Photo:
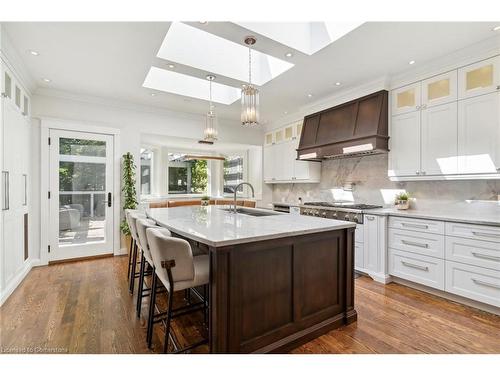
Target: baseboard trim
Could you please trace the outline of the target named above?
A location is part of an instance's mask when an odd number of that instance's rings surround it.
[[[123,247],[114,252],[115,257],[116,256],[127,255],[128,253],[128,249],[125,247]]]
[[[112,257],[115,255],[112,253],[109,253],[105,254],[91,256],[79,257],[78,258],[64,259],[51,261],[50,260],[48,264],[49,266],[63,263],[68,263],[82,261],[99,259],[104,258]]]
[[[460,296],[419,284],[393,276],[392,277],[392,281],[399,284],[431,294],[465,305],[500,316],[500,309],[494,306],[473,300]]]
[[[7,301],[10,296],[17,288],[31,270],[33,266],[33,262],[29,259],[25,264],[21,271],[8,283],[4,291],[0,293],[0,307]]]

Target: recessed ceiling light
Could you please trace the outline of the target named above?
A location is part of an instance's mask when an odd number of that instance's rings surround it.
[[[293,53],[291,52],[287,52],[285,55],[285,57],[289,58],[293,56]]]
[[[201,24],[207,24],[207,21],[197,21]]]
[[[411,65],[415,64],[415,60],[412,60],[407,63],[410,65]]]
[[[310,98],[313,97],[313,94],[310,93],[306,95]]]
[[[156,96],[156,93],[152,93],[150,94],[152,97]]]
[[[499,31],[500,29],[500,25],[495,27],[491,30],[494,31]]]
[[[175,67],[175,65],[173,64],[168,64],[168,68],[170,69],[174,69]]]
[[[287,113],[288,115],[288,111],[284,111],[285,116]]]
[[[50,79],[46,78],[42,78],[42,79],[45,83],[49,83],[52,81]]]
[[[336,82],[335,84],[336,86],[340,86],[341,84],[341,82]]]
[[[32,55],[35,56],[39,56],[39,52],[32,50],[27,51]]]

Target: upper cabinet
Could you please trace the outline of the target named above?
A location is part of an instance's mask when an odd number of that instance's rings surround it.
[[[491,58],[396,89],[392,91],[392,107],[390,132],[389,177],[400,180],[425,179],[500,178],[500,88],[499,73],[500,56]]]
[[[458,70],[458,81],[459,99],[469,98],[489,93],[500,90],[500,55],[486,60],[463,67]]]
[[[392,91],[392,115],[397,115],[415,111],[419,110],[421,105],[421,86],[420,82],[399,88]]]
[[[321,162],[314,162],[297,160],[297,150],[303,126],[301,121],[299,122],[290,124],[284,127],[265,134],[264,139],[264,183],[293,183],[297,182],[312,183],[316,183],[320,181]]]
[[[426,109],[428,107],[449,103],[457,100],[457,71],[455,70],[422,81],[422,109]]]

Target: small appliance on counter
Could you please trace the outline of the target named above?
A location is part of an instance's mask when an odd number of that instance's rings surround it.
[[[300,208],[298,204],[282,203],[273,203],[273,210],[279,212],[288,213],[298,215],[300,214]]]

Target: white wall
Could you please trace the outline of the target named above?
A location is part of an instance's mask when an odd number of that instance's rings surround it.
[[[82,130],[85,131],[85,124],[98,125],[120,129],[120,143],[119,147],[120,155],[130,151],[134,156],[137,165],[140,159],[141,134],[145,133],[187,138],[199,139],[203,131],[204,119],[202,115],[183,113],[142,106],[93,97],[87,97],[77,96],[52,90],[38,90],[32,101],[32,113],[34,118],[42,118],[46,117],[71,120],[82,123]],[[220,120],[219,127],[219,141],[228,143],[232,142],[240,144],[243,139],[246,144],[261,145],[263,137],[263,130],[242,128],[238,122],[234,123]],[[39,122],[35,122],[36,128],[33,134],[33,142],[38,145],[38,149],[34,150],[33,164],[38,170],[40,161],[40,141]],[[36,181],[33,177],[32,191],[39,197],[40,185],[39,175]],[[39,233],[33,243],[37,251],[37,256],[40,257],[40,238]],[[40,227],[40,214],[32,219],[32,228],[36,226]],[[34,208],[35,212],[41,213],[38,201],[38,207]],[[137,178],[137,191],[140,191],[139,180]]]

